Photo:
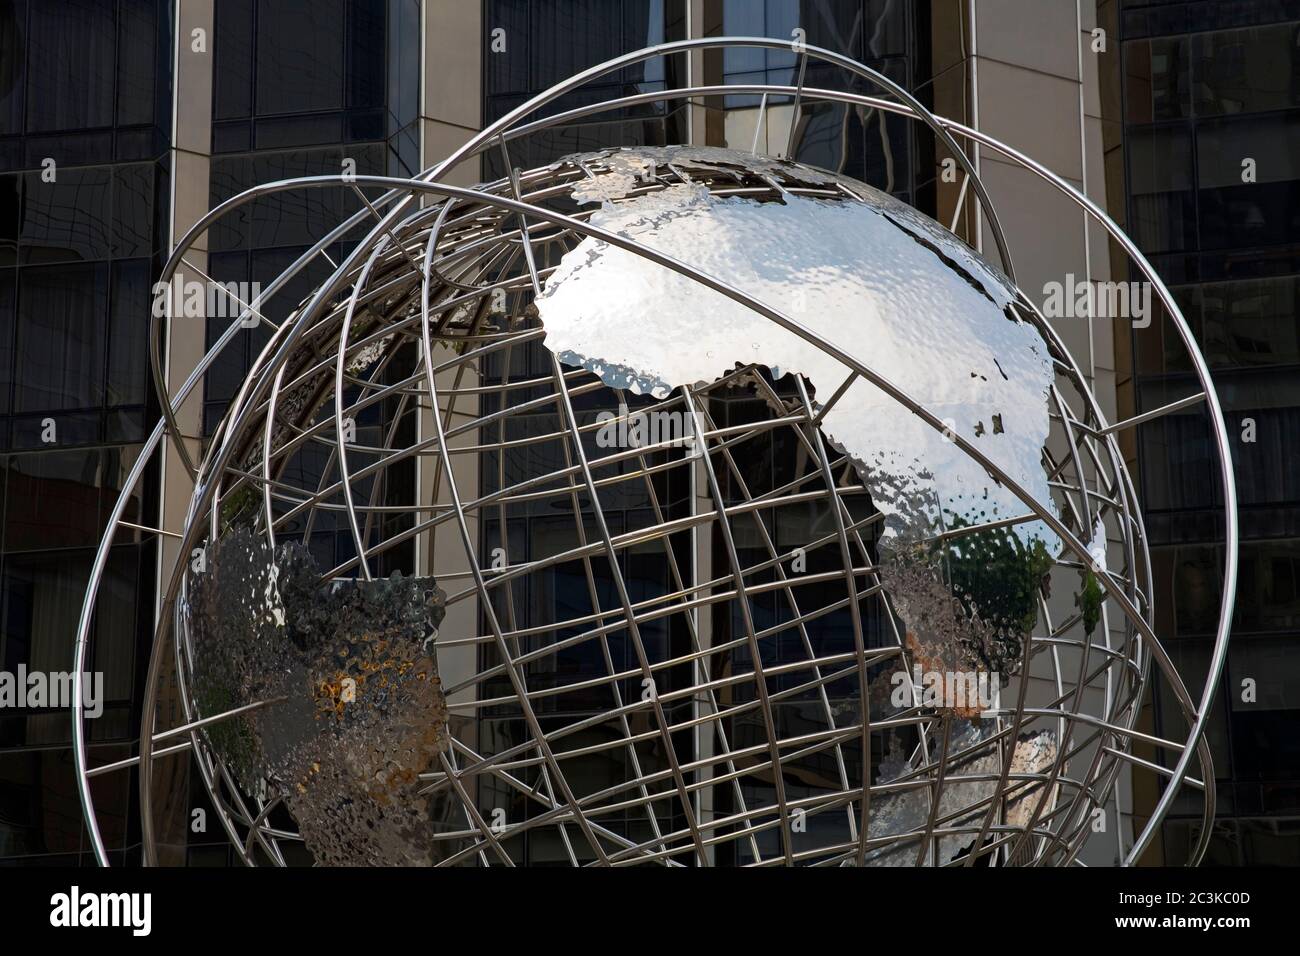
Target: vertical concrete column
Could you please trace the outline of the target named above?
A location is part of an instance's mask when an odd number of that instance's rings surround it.
[[[484,90],[482,81],[484,36],[492,27],[482,22],[483,3],[477,2],[444,3],[426,0],[422,9],[423,37],[421,64],[422,89],[420,119],[423,164],[426,168],[444,158],[482,128]],[[470,160],[446,179],[452,185],[473,185],[479,181],[477,160]]]
[[[169,250],[209,210],[214,22],[213,0],[176,0],[173,9],[173,79],[171,128]],[[184,865],[190,807],[185,802],[190,756],[186,753],[157,761],[154,770],[154,806],[160,865]],[[165,378],[169,394],[174,395],[205,354],[205,319],[178,315],[167,318],[165,330]],[[180,531],[194,486],[172,442],[164,445],[160,479],[161,495],[158,526],[168,532]],[[199,388],[177,412],[177,420],[192,462],[201,458],[202,392]],[[175,726],[183,722],[170,655],[162,672],[156,727]],[[206,281],[200,273],[208,273],[206,234],[186,254],[187,263],[176,272],[173,302],[182,301],[178,293],[181,283]],[[176,539],[161,535],[157,566],[159,586],[157,611],[161,610],[161,596],[180,556]]]
[[[694,99],[689,107],[690,144],[695,145],[726,146],[724,100],[720,96]],[[687,19],[688,39],[722,36],[724,31],[722,0],[687,0]],[[723,55],[721,50],[693,50],[689,55],[688,81],[690,86],[719,85],[723,82]]]
[[[169,245],[171,249],[210,208],[211,112],[213,89],[213,0],[176,0],[172,146],[168,157],[171,170],[171,205]],[[205,320],[177,315],[166,320],[166,378],[169,392],[174,395],[205,354]],[[169,445],[163,476],[162,528],[179,531],[194,486],[179,458]],[[201,454],[202,392],[198,389],[178,411],[178,421],[186,439],[187,450],[195,462]],[[206,281],[197,273],[208,271],[206,233],[199,238],[185,258],[194,268],[181,267],[176,276],[183,281]],[[177,556],[175,540],[163,539],[161,571],[168,574]]]
[[[489,26],[483,23],[481,2],[451,3],[425,1],[422,11],[421,99],[420,114],[422,165],[426,169],[448,156],[481,128],[483,113],[483,48]],[[416,573],[435,577],[449,596],[469,585],[470,558],[455,523],[443,523],[418,539]],[[447,431],[479,415],[479,398],[475,395],[451,395],[452,390],[476,388],[481,382],[476,370],[467,368],[459,377],[455,371],[436,377],[439,394],[437,413]],[[453,503],[439,448],[431,448],[417,459],[417,484],[420,506],[445,511]],[[465,680],[478,671],[477,644],[438,649],[438,667],[444,688]],[[477,747],[475,698],[478,690],[472,686],[448,698],[449,716],[456,737],[472,747]],[[470,597],[449,607],[438,636],[444,639],[462,639],[480,634],[479,601]],[[452,455],[456,488],[463,502],[480,496],[480,454]],[[471,186],[479,181],[479,159],[470,159],[445,178],[452,185]],[[437,433],[427,399],[421,405],[418,421],[418,440],[424,442]],[[482,437],[473,430],[451,441],[452,448],[478,445]],[[478,545],[480,530],[477,512],[467,516],[471,538]],[[434,364],[450,360],[455,354],[447,348],[434,347]],[[433,512],[421,511],[416,520],[427,520]],[[466,780],[470,795],[474,796],[474,780]],[[448,823],[464,826],[463,818]]]
[[[971,121],[973,90],[976,81],[970,60],[972,35],[968,26],[969,0],[930,0],[929,35],[930,64],[928,81],[931,93],[931,108],[937,115]],[[936,180],[935,217],[965,240],[977,245],[979,237],[979,204],[970,200],[970,191],[955,159],[940,150],[934,157],[935,167],[932,172]],[[959,138],[958,142],[977,164],[981,154],[976,146]],[[925,42],[925,37],[918,37],[918,42]]]
[[[1090,31],[1096,16],[1085,16],[1086,0],[974,0],[969,71],[975,78],[968,122],[1030,155],[1086,193],[1103,184],[1100,139],[1085,146],[1086,108],[1096,111],[1097,89],[1095,61],[1084,26]],[[1042,303],[1047,282],[1064,282],[1068,271],[1080,281],[1109,279],[1109,262],[1094,256],[1087,239],[1093,233],[1082,210],[1033,175],[986,148],[980,154],[980,172],[998,211],[1015,259],[1019,284],[1035,300]],[[1100,358],[1094,322],[1071,318],[1052,323],[1090,378],[1094,376]],[[986,222],[982,245],[992,258],[995,246]]]

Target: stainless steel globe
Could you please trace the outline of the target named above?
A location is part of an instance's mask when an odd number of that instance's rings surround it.
[[[1179,790],[1213,776],[1200,732],[1227,638],[1225,616],[1206,688],[1190,694],[1154,634],[1149,556],[1135,489],[1115,436],[1139,421],[1108,423],[1076,362],[1030,298],[1018,289],[994,210],[987,209],[1003,261],[995,267],[941,225],[850,177],[751,152],[687,147],[604,149],[524,172],[510,164],[508,141],[611,103],[524,124],[524,116],[581,82],[640,59],[708,45],[779,45],[759,39],[674,43],[606,63],[522,106],[424,176],[409,180],[349,175],[271,184],[221,204],[200,227],[272,192],[341,188],[365,205],[249,303],[176,396],[162,389],[164,414],[147,452],[179,432],[178,411],[225,346],[296,278],[315,270],[312,293],[276,324],[198,462],[179,441],[173,455],[196,479],[151,666],[139,764],[147,857],[153,854],[152,771],[184,740],[230,838],[246,862],[449,865],[1071,865],[1089,839],[1109,840],[1118,862],[1134,862]],[[1001,150],[1070,196],[1144,260],[1103,213],[1049,171],[977,132],[932,116],[880,75],[824,50],[801,50],[878,82],[896,98],[755,85],[764,95],[865,104],[919,118],[956,151],[952,130]],[[1129,837],[1097,826],[1098,814],[1125,815],[1116,781],[1136,771],[1168,784],[1150,821]],[[1182,739],[1155,738],[1136,724],[1154,674],[1187,720]],[[1204,402],[1221,452],[1231,561],[1224,587],[1230,615],[1236,529],[1221,411],[1187,333],[1201,381]],[[489,150],[505,154],[509,176],[468,189],[443,183],[454,165]],[[162,673],[174,665],[182,725],[153,727]],[[85,767],[83,714],[73,713],[87,819],[100,846],[88,779],[116,768]],[[164,281],[195,271],[184,256],[199,226],[169,260]],[[84,660],[103,550],[76,647]],[[1172,325],[1187,332],[1171,298],[1151,273]],[[325,250],[344,235],[357,240],[338,264]],[[653,96],[710,95],[698,87]]]

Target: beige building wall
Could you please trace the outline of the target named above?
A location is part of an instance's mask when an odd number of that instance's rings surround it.
[[[962,22],[962,61],[967,123],[1037,160],[1102,206],[1107,206],[1100,73],[1104,57],[1118,56],[1110,36],[1105,36],[1105,53],[1094,52],[1096,0],[953,0],[942,5]],[[974,148],[979,173],[997,210],[1013,258],[1018,286],[1041,307],[1048,296],[1048,284],[1087,280],[1094,283],[1112,279],[1107,234],[1080,207],[1045,181],[989,149]],[[1091,387],[1108,422],[1117,421],[1115,326],[1109,319],[1049,318]],[[1117,787],[1080,859],[1090,865],[1114,865],[1132,842],[1130,773],[1123,771]],[[1045,706],[1060,697],[1052,658],[1040,653],[1031,672],[1028,706]],[[1073,599],[1078,586],[1069,571],[1058,571],[1049,610],[1054,624],[1078,612]],[[1073,686],[1081,663],[1079,650],[1063,646],[1057,655],[1065,689]],[[980,247],[992,262],[998,259],[988,219],[979,216]],[[1104,708],[1102,683],[1091,684],[1081,709],[1094,715]],[[1070,776],[1082,775],[1096,752],[1093,744],[1069,760]],[[1109,607],[1112,647],[1122,640],[1116,609]],[[1059,461],[1068,451],[1063,435],[1056,434],[1050,444]],[[1122,556],[1114,540],[1108,542],[1108,564],[1118,567]],[[1085,726],[1075,725],[1075,746],[1090,734]],[[1096,655],[1089,658],[1089,672],[1097,669]]]
[[[482,127],[482,79],[483,26],[481,20],[482,3],[427,3],[423,3],[422,90],[420,111],[421,165],[426,169],[444,160]],[[470,586],[470,561],[458,527],[450,521],[421,536],[417,546],[417,574],[434,574],[444,592],[453,594]],[[480,379],[466,366],[464,374],[440,374],[435,381],[439,391],[438,414],[447,429],[478,416],[478,396],[451,393],[477,387]],[[417,458],[417,483],[420,501],[443,511],[452,505],[450,485],[436,449]],[[450,688],[477,672],[477,644],[441,648],[437,657],[442,686]],[[449,715],[459,741],[477,748],[475,685],[448,697]],[[464,638],[480,634],[478,600],[470,598],[449,606],[439,634],[447,638]],[[453,455],[455,485],[462,502],[480,497],[479,454]],[[477,157],[463,163],[443,178],[450,185],[471,186],[479,181],[480,161]],[[437,433],[427,399],[418,420],[418,440],[425,441]],[[479,431],[470,431],[448,443],[452,447],[474,446],[480,439]],[[477,511],[467,514],[468,530],[476,546],[481,538]],[[436,348],[435,364],[453,358],[451,350]],[[448,820],[449,825],[465,825],[465,820]],[[422,512],[419,519],[426,520],[430,513]]]
[[[175,0],[174,25],[172,148],[169,153],[171,194],[169,250],[176,247],[192,226],[209,211],[213,82],[212,47],[214,17],[213,0]],[[184,865],[189,818],[187,777],[192,759],[188,751],[157,761],[154,766],[155,823],[160,865]],[[162,492],[157,521],[164,534],[159,536],[157,613],[164,613],[160,601],[179,557],[176,535],[182,529],[194,487],[184,464],[171,442],[165,439],[160,481]],[[207,350],[205,320],[181,315],[167,320],[165,336],[165,374],[169,394],[175,396]],[[201,457],[202,390],[200,386],[176,415],[191,460],[196,466]],[[155,727],[166,728],[183,724],[182,708],[177,696],[170,655],[165,656]],[[203,281],[208,270],[206,233],[199,238],[176,273],[177,293],[185,281]]]
[[[422,89],[420,116],[422,159],[425,168],[446,157],[481,128],[483,95],[482,82],[482,59],[483,39],[482,6],[481,2],[431,2],[423,2],[423,37],[421,63]],[[471,160],[446,179],[452,185],[473,185],[478,182],[479,162]]]

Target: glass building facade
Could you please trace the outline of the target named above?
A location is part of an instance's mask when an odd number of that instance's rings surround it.
[[[798,37],[809,45],[837,52],[873,68],[927,102],[931,95],[930,19],[932,3],[899,3],[894,0],[722,0],[722,32],[729,36],[756,36],[787,40]],[[819,167],[840,171],[912,203],[933,205],[934,154],[927,129],[902,117],[857,106],[819,102],[803,109],[794,138],[796,159]],[[784,154],[790,141],[791,105],[769,102],[769,115],[758,125],[761,96],[740,94],[725,97],[727,146],[749,150],[757,132],[761,147],[774,156]],[[798,86],[798,55],[792,47],[784,50],[735,48],[724,51],[722,71],[725,84],[763,83]],[[884,92],[872,83],[821,61],[809,63],[804,78],[806,87],[843,88],[870,96]]]
[[[176,38],[175,5],[167,0],[0,0],[0,485],[0,670],[66,671],[92,559],[121,486],[156,415],[146,341],[155,279],[170,248],[174,68],[178,42],[213,60],[210,196],[212,206],[258,182],[339,171],[351,159],[358,174],[410,174],[419,170],[420,0],[336,0],[292,6],[270,0],[215,0],[212,35]],[[0,863],[67,865],[91,863],[76,790],[65,709],[0,711]],[[93,766],[128,757],[139,732],[140,693],[155,619],[157,538],[145,531],[117,534],[97,607],[90,670],[104,673],[104,715],[88,723]],[[221,282],[266,282],[363,203],[341,201],[337,191],[297,191],[261,201],[209,232],[206,271]],[[138,861],[137,780],[131,772],[98,777],[92,786],[111,863]],[[265,327],[242,332],[205,382],[203,428],[209,434],[267,336]],[[189,831],[183,861],[212,864],[229,859],[223,832]],[[310,541],[318,560],[330,567],[349,556],[350,537],[320,526]],[[153,467],[125,521],[155,527],[160,478]],[[322,276],[305,273],[263,312],[281,322]],[[186,808],[207,808],[197,777],[187,784]],[[386,411],[376,408],[373,421],[357,422],[364,441]],[[209,346],[227,320],[212,319]],[[343,242],[329,252],[336,261],[347,252]]]
[[[492,123],[556,83],[608,59],[652,45],[686,38],[686,6],[685,0],[484,0],[484,123]],[[679,103],[666,108],[661,104],[634,107],[570,123],[510,144],[512,165],[526,170],[573,153],[613,146],[668,145],[686,142],[685,107]],[[687,70],[684,55],[666,61],[662,57],[609,73],[549,105],[536,116],[553,115],[609,98],[663,90],[682,85]],[[500,177],[505,163],[498,150],[484,155],[484,175],[488,180]]]
[[[1128,229],[1173,291],[1211,367],[1228,422],[1241,516],[1241,568],[1228,664],[1209,732],[1217,779],[1218,816],[1206,863],[1300,865],[1300,659],[1295,650],[1300,621],[1300,7],[1296,2],[1242,2],[1122,3],[1120,13]],[[1138,468],[1156,579],[1157,633],[1172,635],[1171,654],[1192,688],[1207,669],[1217,617],[1223,555],[1215,458],[1201,413],[1194,410],[1140,426]],[[1167,324],[1132,331],[1134,378],[1138,411],[1156,408],[1196,391],[1185,354]],[[1164,827],[1165,858],[1182,860],[1201,823],[1189,797],[1186,819],[1171,817]],[[1177,720],[1167,694],[1157,702],[1157,725]]]
[[[110,511],[154,415],[145,344],[153,281],[168,243],[171,4],[161,0],[5,0],[0,3],[0,449],[0,670],[69,671],[70,650],[91,563]],[[71,727],[62,709],[6,709],[0,713],[0,859],[40,864],[88,863],[69,746]],[[138,734],[135,697],[146,661],[139,651],[152,627],[155,545],[150,535],[118,536],[97,616],[93,669],[104,673],[105,712],[91,727],[89,742],[96,764],[130,755],[120,744]],[[109,810],[104,836],[114,862],[124,862],[134,841],[131,780],[122,775],[96,783],[96,795]],[[140,522],[151,507],[139,500],[127,509],[127,521]]]
[[[416,90],[418,83],[418,2],[389,3],[372,0],[335,0],[298,9],[254,0],[217,0],[215,11],[211,200],[213,206],[257,184],[304,176],[338,174],[350,159],[357,175],[412,175],[419,170]],[[223,282],[269,282],[324,234],[362,207],[360,199],[343,200],[334,190],[299,190],[270,196],[248,207],[246,218],[220,220],[210,237],[211,275]],[[269,334],[264,325],[222,354],[217,374],[208,378],[203,429],[209,435]],[[269,319],[278,323],[325,276],[303,271],[293,289],[275,297]],[[209,319],[209,347],[228,323]],[[336,262],[341,247],[330,251]]]

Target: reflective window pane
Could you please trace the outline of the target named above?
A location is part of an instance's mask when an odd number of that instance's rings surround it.
[[[344,16],[344,0],[314,0],[309,4],[285,4],[276,0],[261,0],[257,7],[256,110],[258,116],[340,108],[343,100],[344,45],[343,32],[337,28]]]
[[[19,276],[19,294],[15,406],[17,412],[96,408],[101,406],[104,382],[105,338],[108,297],[108,269],[101,265],[66,266],[23,269]]]
[[[112,126],[116,54],[115,5],[97,0],[58,0],[32,4],[24,47],[29,66],[27,71],[26,128],[28,133]]]
[[[1187,38],[1162,38],[1151,40],[1134,41],[1124,45],[1125,88],[1127,92],[1124,117],[1130,123],[1144,123],[1190,116],[1191,85]]]
[[[1281,24],[1273,26],[1195,35],[1195,75],[1196,111],[1199,116],[1270,111],[1300,106],[1300,24]]]

